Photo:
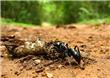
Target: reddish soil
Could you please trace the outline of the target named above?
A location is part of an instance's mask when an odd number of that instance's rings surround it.
[[[97,26],[79,25],[70,25],[66,27],[62,27],[58,26],[57,28],[53,27],[33,27],[29,28],[23,27],[5,26],[2,26],[1,35],[14,35],[18,38],[20,39],[33,41],[34,40],[39,36],[46,40],[46,41],[58,39],[69,44],[69,46],[73,47],[76,45],[78,45],[80,49],[81,52],[84,52],[89,54],[89,56],[93,58],[96,62],[85,65],[85,69],[83,70],[78,67],[76,67],[73,65],[63,66],[62,63],[58,63],[58,62],[47,67],[43,71],[41,70],[37,71],[34,69],[40,69],[38,68],[31,66],[31,62],[25,63],[30,66],[28,66],[23,68],[20,62],[15,63],[20,59],[9,59],[6,55],[6,51],[5,46],[0,45],[0,54],[5,55],[5,56],[0,58],[1,64],[0,71],[1,69],[1,78],[110,78],[110,25],[106,25],[106,24],[104,25]],[[41,69],[43,68],[39,68]],[[32,68],[29,68],[30,67]]]

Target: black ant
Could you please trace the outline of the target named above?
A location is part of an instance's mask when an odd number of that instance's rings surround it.
[[[48,42],[46,46],[50,46],[50,50],[49,51],[50,51],[50,54],[52,54],[51,52],[53,51],[53,57],[55,57],[57,55],[57,59],[59,57],[65,58],[65,57],[71,57],[72,56],[75,60],[77,62],[77,64],[80,64],[80,61],[81,61],[81,55],[78,46],[76,46],[74,48],[70,48],[68,47],[68,44],[65,43],[61,41],[53,41],[53,42],[49,42],[49,43]],[[52,50],[52,51],[51,50]],[[54,51],[53,50],[54,50]],[[56,54],[55,54],[56,53]],[[52,55],[51,56],[52,56]]]

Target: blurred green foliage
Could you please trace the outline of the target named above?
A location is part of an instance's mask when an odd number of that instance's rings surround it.
[[[109,17],[110,17],[110,1],[52,1],[46,0],[43,0],[39,1],[1,1],[1,16],[4,18],[8,18],[13,20],[14,21],[27,23],[36,24],[41,24],[43,22],[47,22],[53,24],[67,24],[74,23],[82,21],[86,21],[96,19],[103,19]]]
[[[2,1],[1,4],[1,16],[5,18],[9,18],[13,20],[14,21],[28,23],[36,24],[40,24],[41,20],[39,19],[41,18],[40,15],[41,17],[40,12],[41,7],[38,2],[30,1]]]

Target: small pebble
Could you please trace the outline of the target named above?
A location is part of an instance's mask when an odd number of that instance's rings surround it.
[[[58,68],[62,68],[64,66],[62,65],[58,65]]]
[[[53,74],[51,73],[46,72],[46,76],[49,78],[53,78]]]
[[[38,60],[35,60],[36,65],[37,64],[41,63],[41,60],[37,59]]]

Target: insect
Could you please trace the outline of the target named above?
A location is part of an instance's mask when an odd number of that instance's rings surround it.
[[[55,41],[47,43],[46,47],[48,47],[48,55],[49,55],[53,58],[57,58],[61,57],[59,58],[71,57],[71,56],[75,59],[78,64],[80,64],[81,58],[81,56],[78,46],[76,46],[73,48],[69,48],[67,43],[65,43],[61,41]]]

